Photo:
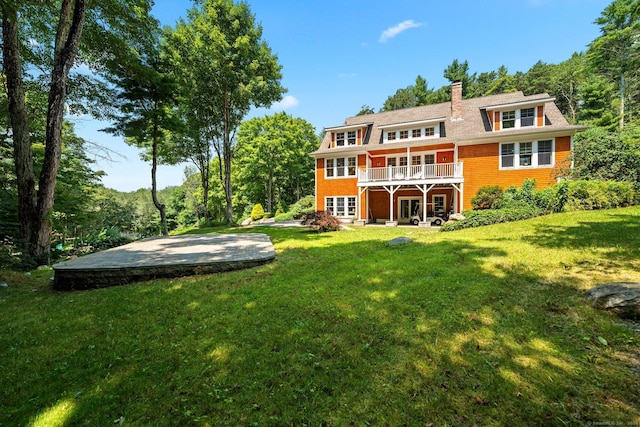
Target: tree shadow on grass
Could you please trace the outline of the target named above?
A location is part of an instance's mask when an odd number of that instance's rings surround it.
[[[614,339],[606,347],[593,340],[607,320],[579,304],[581,297],[574,288],[547,282],[525,266],[488,267],[485,260],[509,256],[502,250],[464,241],[418,242],[392,248],[375,239],[335,243],[327,247],[323,243],[306,248],[285,245],[275,263],[248,270],[198,277],[155,281],[82,293],[41,295],[44,300],[18,318],[2,319],[0,333],[1,360],[11,360],[12,368],[0,370],[3,403],[8,410],[0,415],[0,424],[30,425],[32,418],[62,411],[66,424],[109,424],[119,420],[134,424],[175,425],[474,425],[545,425],[638,420],[639,397],[627,391],[638,387],[638,378],[623,377],[624,365],[613,363]],[[46,319],[64,319],[53,324]]]
[[[582,221],[576,225],[567,226],[542,224],[537,227],[533,236],[525,236],[524,240],[537,246],[557,249],[568,248],[572,249],[581,248],[585,249],[596,248],[608,250],[609,256],[622,260],[634,260],[640,258],[640,216],[623,214],[613,211],[607,215],[611,219],[607,221]]]

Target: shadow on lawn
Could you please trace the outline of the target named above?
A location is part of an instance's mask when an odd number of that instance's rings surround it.
[[[462,241],[446,241],[390,247],[379,240],[363,240],[324,247],[286,247],[272,264],[244,271],[175,280],[161,280],[82,293],[46,295],[57,304],[44,304],[43,312],[28,313],[42,318],[60,318],[59,308],[73,300],[74,309],[50,339],[53,346],[58,335],[75,334],[74,342],[42,360],[21,343],[24,337],[11,336],[4,348],[14,348],[11,359],[31,358],[30,370],[10,379],[0,371],[4,406],[12,409],[0,415],[0,424],[29,425],[30,418],[57,410],[66,415],[63,424],[111,424],[120,420],[134,424],[181,425],[404,425],[569,424],[638,419],[640,402],[622,378],[620,363],[595,363],[594,357],[607,358],[606,353],[590,341],[588,350],[582,337],[594,335],[601,320],[591,310],[582,308],[582,300],[575,288],[546,282],[526,267],[488,268],[487,259],[508,257],[507,252]],[[273,239],[286,239],[291,230],[269,230]],[[294,239],[327,239],[331,238],[297,232]],[[46,346],[47,334],[42,333],[39,344]],[[7,360],[6,350],[0,350],[0,359]]]
[[[640,216],[615,213],[618,211],[611,211],[608,215],[610,221],[589,222],[584,220],[577,225],[566,226],[541,224],[537,227],[535,235],[525,237],[524,240],[537,246],[553,248],[591,248],[595,247],[609,250],[612,257],[627,260],[640,258]]]

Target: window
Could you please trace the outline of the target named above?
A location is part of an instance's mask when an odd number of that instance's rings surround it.
[[[350,216],[355,216],[356,214],[356,197],[348,197],[347,200],[347,215]]]
[[[407,158],[406,156],[398,158],[401,160],[399,160],[400,166],[407,166]]]
[[[331,196],[329,197],[325,197],[325,210],[329,212],[333,215],[337,217],[354,217],[356,214],[356,196],[337,196],[335,197]]]
[[[420,138],[421,136],[421,129],[413,129],[412,132],[412,138]]]
[[[412,160],[411,163],[413,166],[417,165],[421,165],[421,160],[422,156],[420,155],[414,156],[416,155],[412,156]]]
[[[394,157],[392,157],[387,159],[387,165],[390,166],[395,167],[397,165],[396,162],[396,158]]]
[[[329,178],[336,177],[351,177],[356,176],[356,157],[346,157],[344,158],[334,158],[326,159],[325,177]]]
[[[356,131],[349,131],[347,135],[347,144],[350,145],[356,145]]]
[[[341,133],[336,133],[336,146],[344,146],[345,142],[345,136],[344,132],[339,132]]]
[[[325,169],[326,173],[326,177],[333,177],[334,175],[334,171],[335,163],[334,159],[330,158],[332,159],[326,159],[326,165]]]
[[[332,197],[328,197],[326,198],[325,199],[325,210],[333,215],[334,215],[335,211],[334,204],[334,198]]]
[[[534,108],[528,108],[524,109],[521,109],[521,113],[520,115],[521,119],[520,122],[520,126],[523,127],[533,126],[534,124],[535,112]]]
[[[502,144],[501,149],[501,167],[505,168],[514,166],[514,155],[515,151],[514,146],[515,144],[512,143],[508,144]]]
[[[345,176],[345,172],[344,168],[345,164],[345,158],[339,158],[337,159],[336,160],[336,176],[340,177]]]
[[[387,135],[387,140],[390,141],[396,140],[396,132],[394,131],[392,132],[388,132]]]
[[[435,134],[435,128],[433,127],[428,127],[426,128],[425,129],[425,137],[434,136]]]
[[[533,145],[532,142],[526,142],[524,143],[520,143],[519,146],[520,151],[519,154],[519,166],[531,166],[532,164]]]
[[[354,157],[349,157],[348,159],[347,157],[348,163],[348,176],[355,176],[356,174],[356,158]]]
[[[515,126],[515,122],[516,114],[515,110],[511,110],[513,111],[506,111],[502,112],[502,129],[514,128]]]
[[[435,164],[435,154],[426,154],[425,157],[425,164]]]
[[[538,165],[551,165],[552,163],[551,155],[552,155],[552,140],[546,140],[544,141],[538,141]]]
[[[408,139],[409,135],[408,130],[404,130],[400,131],[400,139]]]
[[[525,142],[511,143],[500,144],[500,168],[513,168],[548,167],[553,165],[553,140],[544,140],[540,141]]]

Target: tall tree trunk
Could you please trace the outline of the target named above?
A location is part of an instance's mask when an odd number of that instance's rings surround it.
[[[45,150],[43,163],[39,181],[37,204],[31,238],[31,254],[38,263],[49,263],[51,223],[51,212],[53,207],[56,178],[60,162],[62,142],[62,128],[68,75],[76,55],[83,26],[86,8],[86,0],[75,0],[71,13],[70,0],[64,0],[62,4],[60,19],[56,36],[56,47],[48,103]]]
[[[157,208],[160,214],[161,224],[161,232],[163,236],[168,235],[168,229],[167,222],[165,205],[159,202],[157,195],[157,168],[158,146],[158,131],[157,124],[154,124],[153,132],[152,155],[152,167],[151,171],[152,179],[152,198],[154,206]]]
[[[619,127],[621,131],[624,128],[625,118],[625,77],[623,72],[620,73],[619,90],[619,113],[620,117],[619,122]]]
[[[36,202],[35,179],[30,141],[30,135],[28,113],[26,108],[25,95],[22,77],[22,70],[18,32],[18,24],[17,11],[3,2],[2,9],[3,63],[3,68],[6,79],[8,98],[8,107],[12,132],[14,162],[17,181],[18,199],[19,227],[21,241],[20,247],[31,253],[29,245],[33,227]]]
[[[226,204],[226,221],[229,226],[233,223],[232,189],[231,176],[232,151],[230,134],[231,136],[231,123],[229,99],[228,100],[229,94],[225,90],[224,99],[224,126],[223,145],[224,167],[224,185]]]
[[[267,212],[272,212],[273,189],[273,172],[271,169],[268,174],[267,191]]]

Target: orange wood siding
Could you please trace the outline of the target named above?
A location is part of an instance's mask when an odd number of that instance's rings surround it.
[[[494,129],[495,131],[499,131],[501,128],[500,116],[500,112],[496,111],[495,113],[494,111]]]
[[[325,197],[330,196],[358,196],[357,177],[339,178],[325,178],[325,163],[323,158],[316,160],[316,210],[325,210]],[[356,162],[357,168],[362,168],[366,167],[366,155],[362,154],[357,156]]]
[[[458,160],[464,162],[464,204],[463,209],[471,209],[471,200],[482,186],[497,185],[504,189],[510,186],[520,187],[525,179],[536,179],[537,187],[539,189],[554,185],[557,181],[555,174],[560,166],[565,164],[570,154],[571,136],[555,138],[555,166],[551,168],[539,168],[504,170],[499,170],[499,143],[483,144],[459,147]]]
[[[362,141],[362,129],[358,129],[357,132],[357,140],[356,144],[359,145],[361,145]]]
[[[411,147],[410,152],[412,153],[424,151],[429,151],[450,149],[454,148],[454,143],[444,143],[440,144],[430,145]],[[406,154],[408,148],[404,147],[405,148],[391,148],[378,150],[374,150],[370,151],[371,156],[378,156],[394,154]]]
[[[542,106],[538,106],[537,111],[537,126],[542,127],[540,126],[544,126],[544,107]]]
[[[385,167],[386,165],[386,157],[381,157],[372,157],[371,160],[371,164],[373,168],[380,167]]]

